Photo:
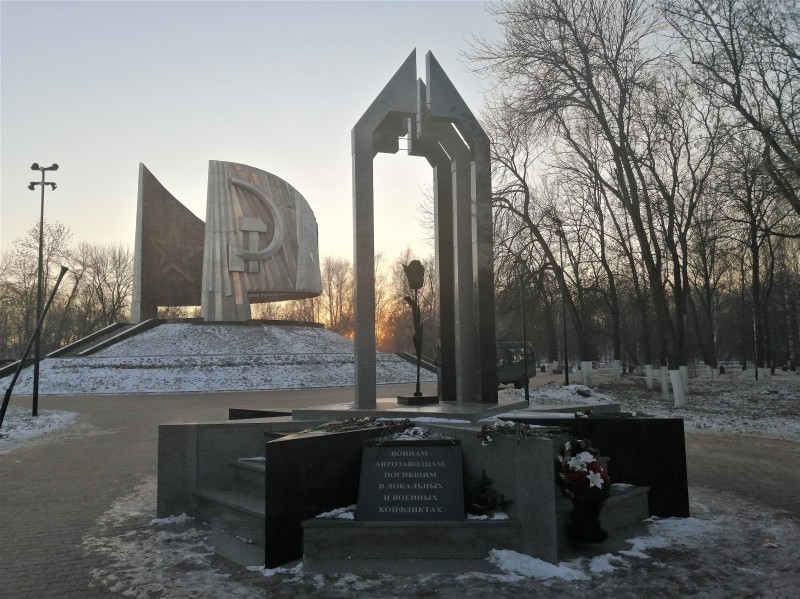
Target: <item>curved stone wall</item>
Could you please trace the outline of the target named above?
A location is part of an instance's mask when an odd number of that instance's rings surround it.
[[[135,323],[157,317],[158,306],[195,306],[200,304],[205,227],[203,222],[175,198],[152,174],[144,165],[140,163],[138,194],[131,321]]]
[[[301,194],[284,180],[270,173],[246,165],[210,160],[209,171],[202,286],[202,317],[208,321],[249,321],[251,303],[310,298],[321,294],[317,224],[313,212]]]

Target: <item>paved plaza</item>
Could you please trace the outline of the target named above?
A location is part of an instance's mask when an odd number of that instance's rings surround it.
[[[0,456],[0,597],[18,599],[110,597],[108,589],[90,589],[91,570],[104,565],[100,557],[88,557],[81,544],[84,535],[117,499],[157,473],[157,440],[159,424],[201,421],[227,420],[229,408],[259,408],[288,409],[352,400],[352,388],[246,393],[53,397],[40,395],[40,408],[78,412],[78,423],[56,433],[51,437]],[[30,406],[30,399],[14,397],[13,405]],[[389,394],[398,392],[399,387],[384,390]]]

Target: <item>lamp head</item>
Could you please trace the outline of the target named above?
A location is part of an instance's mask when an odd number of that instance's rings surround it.
[[[39,170],[40,168],[38,163],[33,163],[30,168],[32,169],[30,170]]]
[[[54,163],[49,167],[47,167],[42,170],[54,171],[57,171],[59,167],[58,168],[58,164]]]
[[[51,183],[51,190],[55,190],[57,187],[56,183]]]
[[[36,182],[30,182],[28,186],[28,189],[31,190],[35,190]]]

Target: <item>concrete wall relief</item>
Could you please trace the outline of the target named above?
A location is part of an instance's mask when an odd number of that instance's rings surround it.
[[[313,212],[301,194],[285,181],[270,173],[241,164],[210,161],[203,277],[202,315],[206,321],[241,321],[250,319],[250,303],[276,301],[314,297],[321,293],[317,225]]]
[[[158,306],[201,306],[202,317],[208,321],[248,321],[251,317],[250,304],[315,297],[321,293],[317,224],[313,211],[300,193],[285,181],[270,173],[246,165],[210,160],[205,223],[194,215],[165,189],[144,166],[140,164],[132,322],[156,317]]]

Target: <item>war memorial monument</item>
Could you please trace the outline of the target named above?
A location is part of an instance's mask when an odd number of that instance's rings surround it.
[[[682,420],[625,417],[616,404],[597,406],[596,415],[536,412],[524,402],[499,402],[497,390],[489,138],[431,53],[426,54],[426,80],[416,77],[416,51],[410,54],[352,129],[355,297],[354,402],[285,412],[231,410],[229,421],[159,426],[157,516],[187,513],[212,525],[216,552],[241,564],[274,567],[302,559],[308,571],[448,570],[480,566],[491,549],[512,549],[556,564],[561,550],[575,543],[580,499],[595,498],[594,526],[582,540],[601,542],[600,526],[609,533],[650,516],[689,515]],[[265,171],[236,163],[210,162],[206,222],[194,217],[140,165],[133,320],[144,323],[156,316],[157,306],[202,305],[202,322],[248,323],[251,303],[313,297],[321,292],[315,217],[308,203],[290,184]],[[409,154],[428,160],[433,172],[438,327],[425,333],[438,339],[437,404],[415,406],[376,394],[373,158],[380,152],[397,153],[401,136],[408,140]],[[566,465],[579,457],[596,470],[578,480]],[[588,460],[591,448],[573,443],[590,437],[602,452]],[[609,460],[615,491],[604,473]],[[345,518],[330,517],[331,512],[350,514]]]

